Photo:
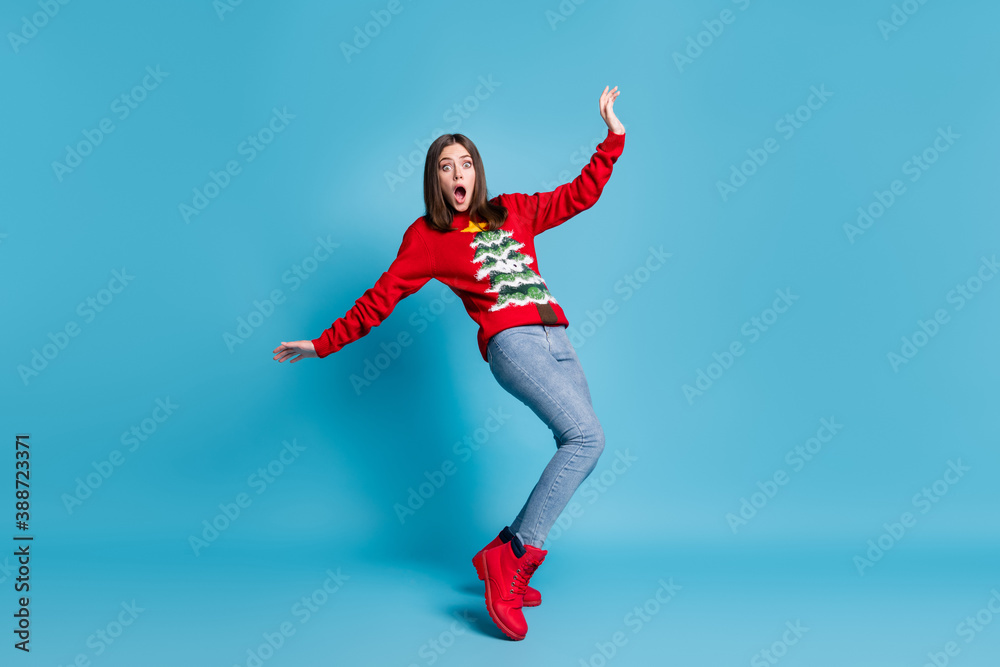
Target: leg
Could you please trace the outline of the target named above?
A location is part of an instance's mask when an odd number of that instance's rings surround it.
[[[603,430],[592,408],[590,395],[582,369],[562,326],[527,325],[504,330],[492,337],[488,345],[488,354],[491,371],[501,386],[533,411],[552,431],[556,440],[557,450],[510,528],[527,544],[541,548],[548,532],[578,487],[595,467],[604,446]]]

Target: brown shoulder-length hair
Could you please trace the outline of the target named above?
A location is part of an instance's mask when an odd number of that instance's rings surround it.
[[[453,231],[452,226],[455,210],[444,197],[438,175],[438,165],[442,151],[445,147],[458,143],[468,150],[476,173],[475,182],[467,211],[471,220],[481,223],[486,223],[486,229],[495,230],[502,226],[507,217],[508,211],[504,206],[489,201],[485,171],[480,154],[472,140],[461,134],[442,134],[429,146],[425,162],[424,179],[425,221],[432,227],[444,232]]]

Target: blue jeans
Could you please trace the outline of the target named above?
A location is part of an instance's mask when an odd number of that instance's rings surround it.
[[[562,325],[551,326],[538,324],[512,327],[501,331],[490,338],[487,347],[487,355],[491,372],[504,389],[531,409],[553,432],[557,449],[510,528],[525,543],[541,548],[548,533],[578,487],[593,470],[604,447],[604,433],[592,407],[590,392],[581,365]]]

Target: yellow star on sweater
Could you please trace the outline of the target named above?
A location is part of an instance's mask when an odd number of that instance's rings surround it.
[[[481,223],[477,223],[470,220],[469,225],[464,229],[459,231],[465,232],[469,232],[476,233],[486,231],[486,227]]]

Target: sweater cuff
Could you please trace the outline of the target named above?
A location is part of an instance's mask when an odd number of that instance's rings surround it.
[[[625,137],[625,133],[619,134],[614,133],[609,127],[606,138],[603,140],[601,145],[608,151],[614,153],[620,153],[623,148]]]
[[[333,352],[327,347],[324,337],[321,337],[311,340],[317,353],[318,358],[324,358]]]

